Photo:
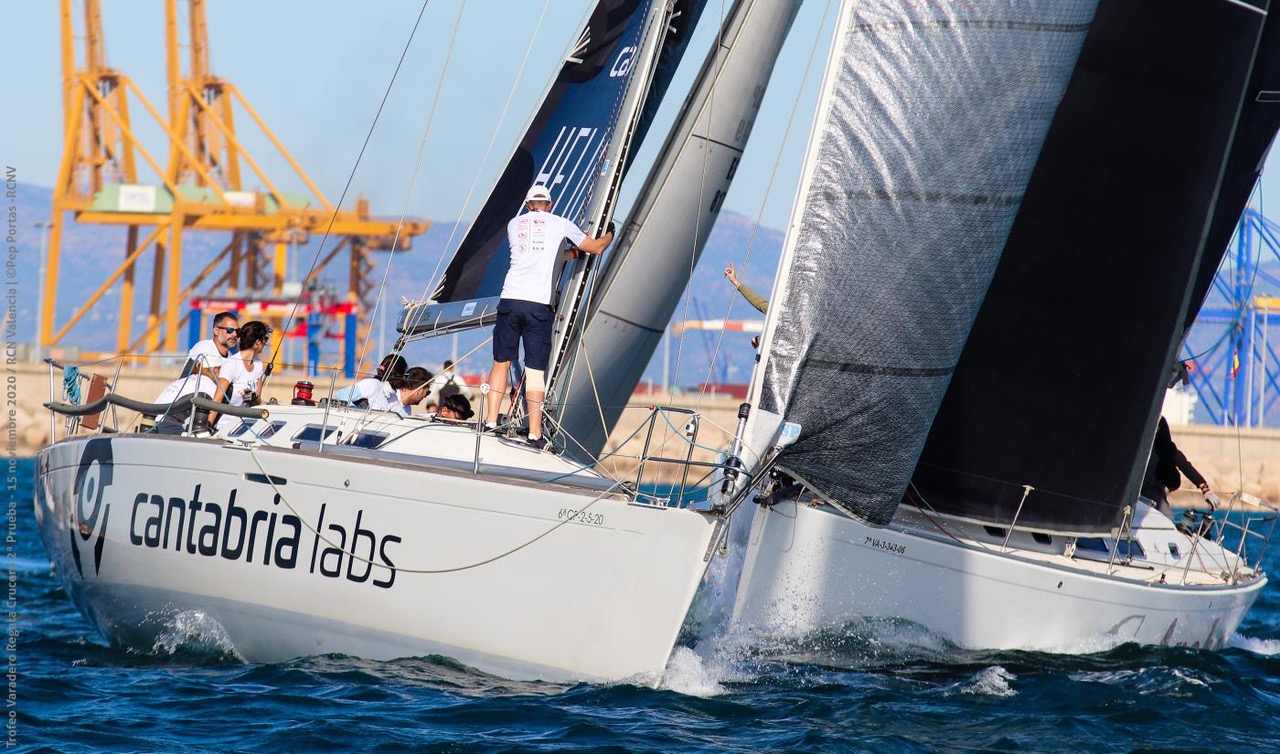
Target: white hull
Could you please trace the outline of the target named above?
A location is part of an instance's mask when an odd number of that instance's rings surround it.
[[[688,510],[634,504],[606,492],[598,477],[574,470],[553,456],[508,447],[485,437],[487,449],[535,458],[538,464],[562,466],[563,481],[547,484],[387,460],[374,453],[357,456],[264,447],[239,447],[218,441],[134,435],[69,439],[40,451],[36,511],[42,537],[75,604],[110,641],[145,651],[184,624],[196,623],[245,660],[268,662],[324,653],[341,653],[374,659],[440,654],[506,678],[558,680],[656,679],[662,671],[705,567],[718,519]]]
[[[1125,642],[1218,648],[1231,636],[1267,581],[1261,572],[1232,584],[1219,575],[1230,570],[1235,557],[1203,541],[1197,555],[1191,555],[1191,541],[1163,517],[1142,505],[1137,535],[1151,561],[1110,568],[1105,556],[1095,559],[1064,556],[1065,539],[1036,544],[1028,533],[1016,532],[1007,551],[1002,552],[1002,538],[948,521],[949,536],[919,516],[903,513],[886,529],[866,526],[824,507],[791,502],[756,511],[734,610],[735,621],[764,637],[797,638],[864,619],[909,620],[963,648],[1065,652],[1093,651]],[[1211,572],[1191,570],[1182,584],[1187,557],[1201,560]],[[1175,543],[1182,560],[1170,556],[1169,542]]]

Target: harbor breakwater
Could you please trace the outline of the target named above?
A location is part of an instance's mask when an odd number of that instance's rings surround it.
[[[1243,429],[1205,425],[1172,426],[1175,442],[1224,500],[1234,491],[1240,490],[1280,505],[1280,429]],[[609,472],[624,478],[633,473],[646,438],[643,430],[618,448],[647,416],[650,405],[665,405],[695,409],[703,416],[693,460],[714,462],[717,449],[727,447],[736,424],[737,400],[729,397],[655,394],[634,396],[610,441],[609,449],[618,449],[606,464]],[[31,456],[50,440],[50,413],[42,405],[51,399],[49,368],[43,364],[16,364],[17,400],[8,437],[11,452],[23,457]],[[143,401],[150,401],[176,376],[176,367],[126,366],[117,373],[115,364],[103,364],[99,369],[83,368],[86,374],[97,372],[116,384],[116,392]],[[262,399],[289,403],[294,383],[304,376],[283,370],[269,380]],[[1199,494],[1185,481],[1183,490],[1175,494],[1173,504],[1190,506],[1198,502]],[[684,457],[687,445],[667,439],[661,455]],[[674,465],[654,469],[665,484],[681,481]],[[126,430],[136,425],[137,415],[118,409],[117,422]],[[328,391],[326,380],[313,378],[318,396]],[[661,427],[657,430],[669,432],[680,427]],[[55,383],[53,397],[58,398],[60,388]],[[651,456],[657,449],[651,441]]]

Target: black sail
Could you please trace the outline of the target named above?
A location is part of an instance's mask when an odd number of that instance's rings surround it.
[[[1198,271],[1191,307],[1184,322],[1184,331],[1189,330],[1207,294],[1223,256],[1227,251],[1242,211],[1261,175],[1263,165],[1280,124],[1280,15],[1267,15],[1261,42],[1246,91],[1243,108],[1223,180],[1204,254]]]
[[[552,192],[556,212],[581,224],[594,193],[603,158],[617,124],[618,110],[635,67],[635,53],[641,43],[649,0],[598,0],[576,47],[565,62],[447,267],[427,306],[412,305],[403,312],[397,329],[408,334],[438,332],[487,325],[495,309],[510,260],[505,226],[521,209],[526,191],[535,183],[544,183]],[[679,0],[658,58],[655,76],[632,139],[632,154],[647,130],[689,41],[691,30],[707,0]]]
[[[1168,3],[1161,0],[1102,0],[1065,98],[1057,113],[995,275],[925,445],[913,480],[922,498],[937,511],[1006,524],[1018,514],[1018,526],[1073,533],[1104,532],[1120,522],[1122,508],[1135,502],[1170,365],[1192,306],[1198,273],[1220,253],[1205,247],[1215,217],[1239,212],[1243,192],[1223,186],[1230,158],[1259,154],[1256,147],[1236,153],[1238,128],[1251,126],[1240,114],[1265,18],[1264,10],[1243,2]]]

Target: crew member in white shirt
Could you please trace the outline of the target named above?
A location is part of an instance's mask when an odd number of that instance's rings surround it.
[[[201,394],[211,399],[217,392],[216,374],[208,369],[202,368],[184,377],[181,377],[167,385],[155,399],[155,404],[170,404],[187,395]],[[162,434],[180,434],[184,431],[192,409],[189,405],[185,410],[178,411],[166,410],[160,417],[156,425],[156,432]]]
[[[252,321],[240,327],[237,334],[241,351],[224,361],[219,373],[217,391],[214,396],[214,401],[224,401],[224,396],[229,396],[228,403],[233,406],[253,406],[258,402],[258,394],[266,368],[258,356],[270,347],[272,329],[261,321]],[[216,416],[215,422],[219,431],[227,431],[237,426],[241,422],[238,418],[223,414]]]
[[[611,230],[600,237],[590,238],[571,221],[551,213],[553,199],[545,186],[535,185],[527,192],[525,205],[529,212],[518,215],[508,223],[510,262],[499,301],[493,339],[494,362],[489,378],[490,391],[486,403],[488,422],[497,416],[506,392],[511,361],[519,357],[520,343],[524,346],[525,394],[529,409],[529,444],[540,450],[547,445],[542,433],[542,404],[545,398],[545,370],[549,364],[554,315],[551,305],[557,262],[561,259],[562,241],[567,240],[584,253],[600,255],[614,238]]]
[[[217,371],[224,360],[234,352],[237,345],[239,324],[237,315],[230,311],[223,311],[216,314],[213,319],[213,337],[198,342],[189,349],[187,367],[183,373],[184,377],[196,367],[191,363],[203,361],[204,366]]]
[[[386,355],[379,365],[376,376],[362,379],[350,386],[334,393],[335,400],[345,401],[360,408],[372,408],[376,410],[389,410],[392,405],[398,402],[396,391],[393,385],[404,377],[407,369],[407,363],[403,357],[395,353]]]

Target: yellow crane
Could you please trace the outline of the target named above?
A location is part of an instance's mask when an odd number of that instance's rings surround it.
[[[359,304],[359,338],[367,333],[373,249],[405,250],[429,225],[414,220],[400,223],[372,218],[367,201],[357,200],[354,210],[334,207],[236,87],[210,71],[205,0],[187,0],[187,71],[182,71],[182,28],[177,0],[165,0],[168,118],[163,117],[128,76],[106,66],[100,0],[60,0],[65,141],[60,169],[54,187],[52,220],[49,226],[48,267],[41,310],[41,350],[54,346],[119,282],[120,298],[116,350],[122,354],[180,350],[180,336],[187,314],[181,307],[193,295],[238,297],[248,294],[281,296],[291,244],[305,243],[311,234],[328,234],[333,243],[303,284],[311,282],[345,251],[347,256],[348,301]],[[63,324],[55,323],[59,265],[64,226],[67,221],[126,227],[125,246],[120,264]],[[292,193],[268,176],[238,138],[235,124],[237,105],[278,151],[308,193]],[[183,235],[197,231],[229,232],[229,240],[213,260],[193,275],[183,275]],[[130,100],[134,99],[168,136],[168,158],[163,167],[137,138],[130,116]],[[137,263],[149,251],[153,256],[149,304],[141,331],[133,329]],[[151,170],[154,181],[139,182],[140,162]],[[246,190],[246,172],[260,188]]]

